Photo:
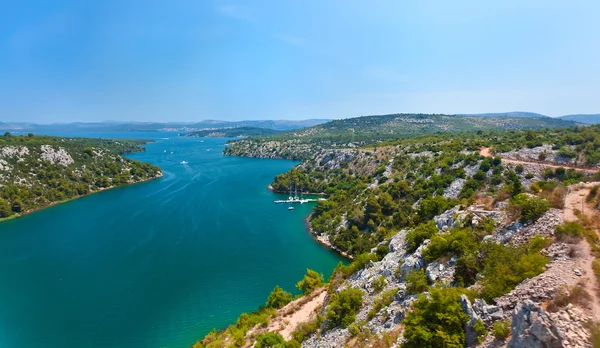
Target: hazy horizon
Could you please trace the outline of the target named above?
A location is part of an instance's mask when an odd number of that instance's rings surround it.
[[[98,122],[109,120],[140,122],[195,122],[205,119],[234,121],[267,119],[276,120],[333,119],[392,113],[475,113],[502,110],[531,110],[548,116],[600,113],[600,46],[595,44],[600,25],[594,15],[600,11],[600,2],[585,0],[575,4],[556,1],[482,3],[478,1],[401,3],[383,0],[374,5],[356,1],[284,3],[266,1],[246,2],[217,0],[204,3],[182,0],[161,4],[132,0],[83,3],[73,0],[54,1],[26,0],[5,5],[0,19],[0,121],[43,123]]]
[[[24,120],[0,120],[0,123],[15,124],[34,124],[45,125],[58,124],[81,123],[136,123],[183,124],[190,124],[213,121],[218,122],[231,122],[258,121],[283,121],[298,122],[312,120],[334,120],[370,116],[377,116],[393,114],[411,114],[413,113],[399,112],[391,112],[391,113],[367,115],[357,115],[345,117],[327,119],[325,118],[273,119],[247,119],[235,120],[213,119],[210,118],[204,119],[185,121],[179,120],[122,120],[90,120],[86,121],[74,119],[74,120],[61,122],[57,121],[39,122]],[[492,111],[488,112],[462,113],[434,113],[436,114],[469,116],[473,115],[496,114],[523,113],[532,113],[555,118],[557,117],[578,115],[591,116],[596,116],[600,115],[600,112],[584,114],[573,114],[575,113],[554,116],[546,115],[533,111],[513,111],[499,112]],[[429,114],[427,113],[417,112],[414,114]]]

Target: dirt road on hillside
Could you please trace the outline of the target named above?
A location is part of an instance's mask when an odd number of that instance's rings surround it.
[[[600,320],[600,299],[597,295],[597,290],[600,285],[597,281],[592,268],[592,263],[594,258],[591,254],[591,247],[584,238],[577,245],[578,253],[574,258],[576,265],[581,273],[580,283],[592,297],[593,299],[589,305],[591,313],[596,321]],[[565,204],[563,210],[563,217],[564,221],[580,221],[574,212],[580,211],[587,217],[591,219],[596,216],[600,215],[600,212],[595,208],[593,204],[586,202],[585,199],[594,185],[600,185],[600,182],[589,182],[591,183],[578,184],[569,186],[569,190],[565,199]]]
[[[532,164],[539,165],[550,168],[557,168],[572,169],[577,171],[581,171],[589,173],[595,173],[599,171],[598,169],[580,168],[576,167],[564,166],[550,164],[538,162],[534,162],[502,158],[502,162],[506,163],[523,164]],[[493,157],[494,155],[490,153],[490,148],[482,148],[480,151],[480,155],[486,157]]]

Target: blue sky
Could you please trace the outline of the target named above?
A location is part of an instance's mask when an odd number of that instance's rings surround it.
[[[574,113],[600,113],[600,32],[600,1],[480,1],[350,1],[198,1],[106,0],[100,1],[48,0],[5,1],[0,12],[0,121],[64,122],[69,121],[132,120],[164,121],[334,118],[401,112],[452,113],[494,112],[519,110],[539,112],[553,116]]]

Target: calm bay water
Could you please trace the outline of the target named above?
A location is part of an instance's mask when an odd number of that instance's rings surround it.
[[[253,310],[263,303],[276,284],[291,292],[308,267],[329,276],[341,258],[313,241],[302,222],[312,208],[312,204],[298,205],[293,211],[272,202],[282,196],[271,193],[266,187],[275,175],[289,170],[295,163],[289,161],[239,158],[222,156],[225,140],[171,137],[147,145],[147,152],[128,156],[161,166],[165,176],[157,180],[99,193],[0,224],[0,348],[42,347],[73,348],[104,347],[187,347],[213,328],[221,328],[234,321],[241,312]],[[137,133],[139,139],[166,135]],[[113,133],[112,137],[132,137]]]

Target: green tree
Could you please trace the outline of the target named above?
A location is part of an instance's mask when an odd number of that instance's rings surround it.
[[[404,337],[406,340],[401,347],[412,348],[430,347],[434,348],[463,347],[465,342],[465,336],[463,325],[467,322],[469,318],[463,311],[459,301],[460,293],[458,289],[454,288],[431,288],[429,296],[420,295],[414,306],[414,310],[408,314],[404,322],[405,328]]]
[[[315,289],[323,284],[324,279],[323,275],[311,269],[307,269],[307,272],[303,279],[296,284],[296,287],[304,293],[302,294],[309,294]]]
[[[274,290],[270,294],[266,304],[267,307],[272,308],[278,309],[282,307],[291,302],[292,298],[291,293],[285,291],[277,285]]]
[[[11,205],[11,210],[16,213],[20,213],[23,211],[24,207],[23,203],[20,198],[18,198],[14,200],[12,206]]]
[[[0,198],[0,218],[5,218],[11,216],[13,213],[10,205],[4,200]]]
[[[363,293],[361,290],[353,288],[348,288],[332,295],[331,300],[326,310],[326,315],[327,323],[329,328],[340,327],[347,327],[355,321],[357,311],[361,308],[363,297]]]
[[[428,284],[427,278],[424,270],[415,270],[411,272],[406,276],[406,289],[407,293],[412,295],[421,293],[427,290]]]
[[[267,333],[261,334],[257,336],[256,342],[254,346],[256,348],[277,348],[282,347],[285,341],[283,337],[277,333],[269,332]]]
[[[510,199],[509,203],[512,210],[515,215],[519,217],[521,222],[525,223],[529,222],[533,222],[540,218],[551,206],[547,200],[536,197],[530,197],[523,193],[522,193]]]

